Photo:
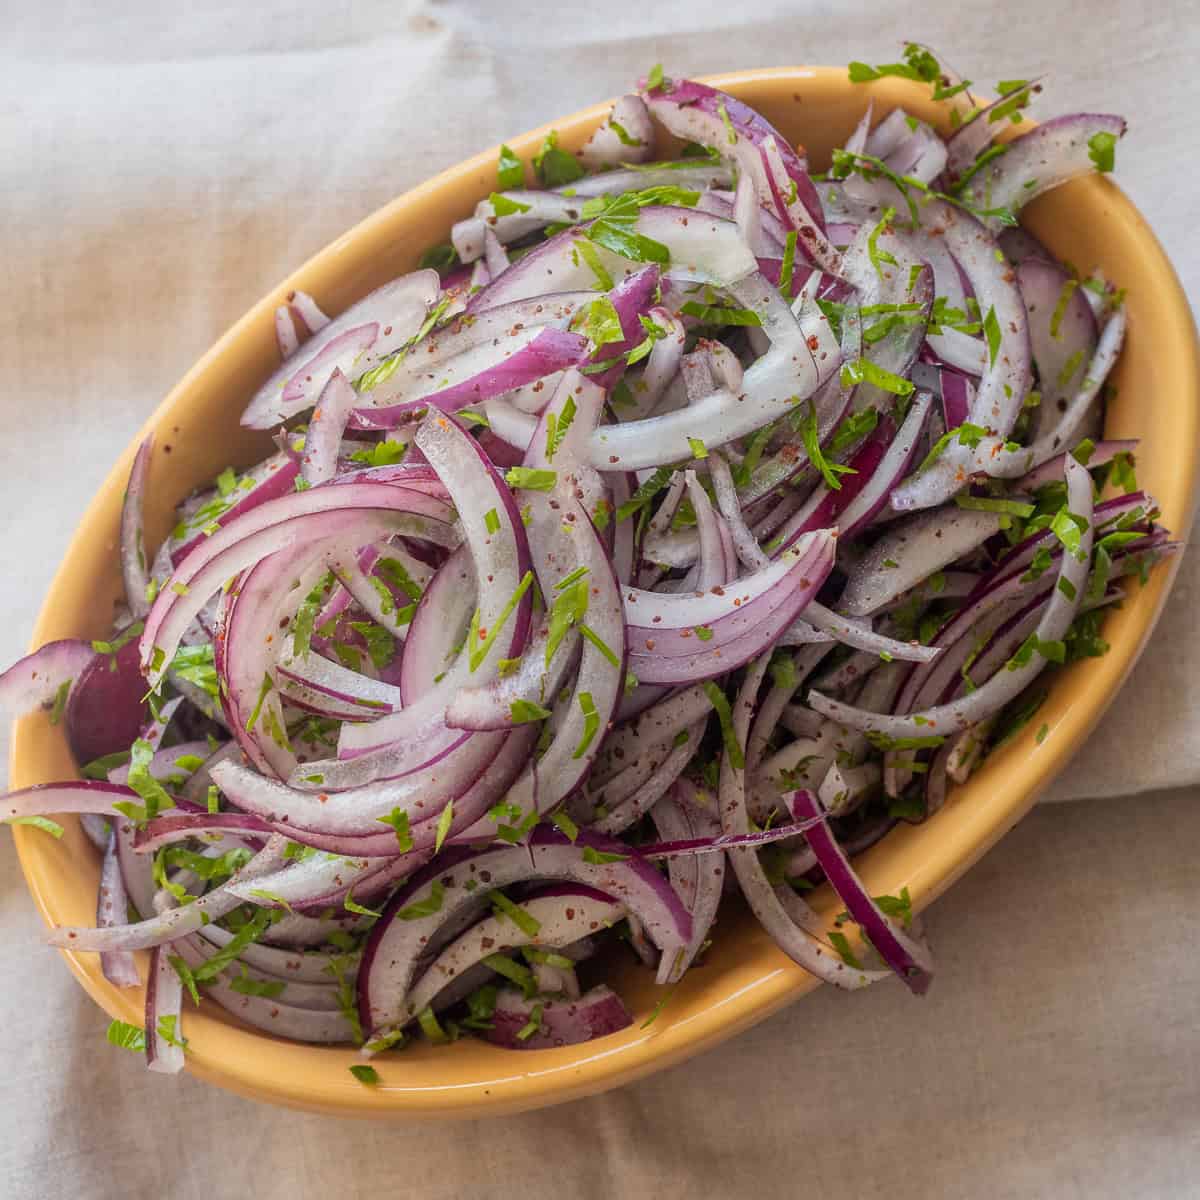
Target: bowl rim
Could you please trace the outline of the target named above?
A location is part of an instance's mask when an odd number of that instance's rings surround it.
[[[341,1116],[458,1118],[509,1113],[578,1098],[659,1071],[728,1039],[815,988],[818,982],[775,951],[719,999],[688,1018],[637,1030],[615,1050],[601,1042],[551,1063],[558,1050],[498,1059],[493,1077],[413,1087],[386,1080],[384,1086],[365,1088],[343,1071],[344,1082],[316,1095],[306,1085],[305,1072],[292,1068],[271,1073],[298,1045],[250,1030],[256,1054],[211,1053],[202,1038],[187,1067],[200,1078],[252,1098]],[[904,874],[919,910],[943,892],[1023,816],[1067,762],[1111,702],[1152,632],[1178,567],[1178,558],[1157,568],[1134,602],[1108,655],[1085,663],[1089,683],[1057,715],[1051,734],[1026,760],[1014,761],[1013,746],[1004,747],[1005,760],[1018,780],[993,800],[968,812],[951,802],[957,823],[952,837],[931,842],[924,860]],[[123,490],[135,447],[150,430],[163,426],[192,387],[267,320],[283,296],[316,275],[337,271],[338,257],[348,245],[380,236],[409,208],[448,189],[479,194],[473,183],[493,171],[498,147],[489,148],[443,171],[388,202],[311,257],[238,319],[168,393],[118,460],[83,515],[39,613],[30,647],[42,644],[54,623],[55,595],[72,584],[67,567],[98,519],[106,497]],[[1084,186],[1103,189],[1113,219],[1129,226],[1147,258],[1146,272],[1165,286],[1162,306],[1171,324],[1155,336],[1173,339],[1179,353],[1177,471],[1168,496],[1158,496],[1176,535],[1185,539],[1192,512],[1200,441],[1200,348],[1187,298],[1169,260],[1137,209],[1111,180],[1091,178]],[[798,87],[859,88],[889,109],[902,98],[911,103],[913,85],[891,79],[867,86],[850,84],[842,66],[766,68],[699,77],[731,93],[762,83],[781,82]],[[140,1022],[141,992],[121,993],[102,978],[94,956],[62,951],[70,969],[95,1001],[113,1017]],[[53,923],[55,874],[34,829],[14,828],[18,856],[31,894],[46,923]],[[550,130],[571,130],[563,145],[576,145],[608,115],[611,99],[557,119],[506,142],[526,162]],[[12,735],[12,787],[42,781],[28,733],[37,715],[16,722]],[[218,1018],[209,1023],[237,1031],[245,1028]],[[346,1055],[340,1048],[317,1048],[316,1054]],[[871,855],[863,873],[874,882]]]

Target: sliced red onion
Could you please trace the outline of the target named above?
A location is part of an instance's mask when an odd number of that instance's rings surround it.
[[[286,360],[299,348],[301,341],[289,304],[279,305],[275,312],[275,325],[276,339],[281,359]]]
[[[963,199],[975,207],[988,210],[999,209],[1015,214],[1035,197],[1079,175],[1092,172],[1096,166],[1090,155],[1089,141],[1101,132],[1120,139],[1126,130],[1125,118],[1113,115],[1081,113],[1050,119],[1008,143],[1003,154],[991,161],[973,176],[963,191]],[[1004,224],[999,216],[985,218],[990,228],[997,230]]]
[[[823,233],[825,227],[822,206],[809,178],[806,162],[764,117],[735,97],[696,81],[682,79],[665,81],[658,87],[645,92],[648,111],[677,136],[712,148],[735,165],[740,173],[750,174],[763,201],[773,204],[790,197],[780,195],[768,172],[761,149],[768,139],[772,140],[787,177],[778,184],[785,193],[792,192],[807,214],[807,221]]]
[[[589,783],[599,784],[612,777],[646,745],[672,741],[680,732],[707,718],[712,709],[711,699],[700,683],[679,690],[649,707],[610,734],[589,776]]]
[[[563,564],[577,563],[588,568],[589,596],[586,624],[593,636],[582,638],[579,668],[569,698],[562,704],[563,717],[552,725],[552,737],[543,754],[524,769],[505,799],[508,803],[517,805],[525,812],[549,813],[583,781],[601,746],[625,687],[626,631],[618,587],[602,543],[590,521],[569,496],[559,492],[560,528],[578,543]]]
[[[949,778],[958,783],[965,783],[985,753],[992,728],[996,725],[994,718],[990,718],[952,737],[946,742],[946,770]]]
[[[772,541],[776,558],[801,537],[816,530],[839,525],[841,514],[869,486],[897,435],[896,427],[890,416],[884,416],[847,462],[848,472],[839,476],[840,489],[832,489],[826,484],[817,487],[794,515],[788,518]],[[876,489],[872,489],[872,497],[877,495]]]
[[[581,307],[596,299],[588,281],[573,291],[524,293],[510,302],[498,296],[488,312],[472,310],[437,330],[401,358],[388,376],[360,394],[360,408],[385,408],[407,402],[411,403],[494,370],[547,328],[563,330]],[[529,255],[505,272],[504,289],[518,291],[510,283],[526,271]],[[476,295],[475,301],[500,289],[499,284]]]
[[[1048,429],[1031,444],[1014,451],[998,445],[998,438],[982,441],[975,452],[980,468],[993,477],[1010,478],[1024,474],[1059,454],[1071,446],[1082,433],[1083,428],[1120,353],[1128,320],[1122,307],[1114,313],[1103,329],[1094,355],[1088,364],[1082,381],[1063,413]]]
[[[851,617],[862,617],[879,611],[901,595],[947,566],[977,549],[1000,530],[1002,519],[998,513],[963,509],[953,506],[915,515],[893,525],[849,571],[847,584],[839,600],[839,609]]]
[[[152,854],[164,845],[210,834],[260,835],[264,837],[272,833],[271,824],[249,813],[223,811],[214,813],[176,812],[155,818],[134,834],[134,847],[138,853]]]
[[[718,910],[724,886],[726,867],[725,854],[719,851],[708,858],[687,854],[668,858],[669,879],[692,916],[693,926],[692,937],[682,953],[669,960],[664,956],[660,963],[657,983],[672,983],[682,976],[700,952],[707,939]],[[653,806],[649,813],[660,838],[674,841],[703,839],[716,840],[720,832],[720,824],[714,812],[702,804],[690,784],[679,782]]]
[[[176,784],[171,790],[177,790],[192,773],[190,768],[180,765],[180,759],[205,756],[208,752],[208,742],[199,741],[180,744],[154,751],[146,767],[151,777],[165,784]],[[108,773],[108,782],[115,784],[127,784],[130,771],[129,765],[125,764],[114,769]]]
[[[144,540],[143,515],[143,498],[153,445],[153,434],[140,444],[132,465],[124,496],[120,524],[120,557],[127,605],[134,620],[143,617],[150,610],[147,595],[149,580]]]
[[[913,397],[904,421],[869,480],[841,510],[838,517],[839,528],[845,537],[850,538],[866,527],[877,514],[884,509],[897,484],[910,470],[916,456],[927,421],[932,410],[932,396],[926,392],[917,392]]]
[[[1001,671],[971,693],[955,701],[906,715],[874,713],[839,702],[814,691],[809,693],[809,705],[827,717],[864,732],[876,732],[892,737],[942,736],[977,723],[991,715],[1021,692],[1043,669],[1048,659],[1036,651],[1022,664]],[[1056,586],[1034,631],[1039,642],[1061,641],[1075,616],[1084,595],[1093,539],[1091,479],[1086,469],[1071,458],[1066,465],[1069,511],[1088,522],[1081,534],[1079,552],[1062,554],[1058,579],[1067,581],[1065,586]]]
[[[535,1050],[582,1044],[620,1031],[632,1025],[632,1018],[622,1001],[607,985],[599,984],[577,999],[527,1001],[514,989],[500,989],[490,1022],[491,1027],[482,1034],[488,1040],[509,1050]],[[533,1033],[522,1036],[531,1023],[537,1026]]]
[[[115,832],[109,832],[102,858],[97,904],[96,924],[99,929],[125,923],[128,918],[128,900],[123,881],[117,851]],[[101,969],[106,979],[115,986],[122,988],[139,987],[140,978],[133,955],[125,951],[113,951],[100,955]]]
[[[335,1044],[354,1042],[354,1031],[342,1012],[327,1009],[319,1010],[286,1003],[283,999],[247,994],[234,990],[227,972],[204,984],[204,994],[248,1024],[272,1035],[315,1044]],[[181,939],[175,946],[181,956],[194,970],[211,955],[201,948],[198,936]]]
[[[438,416],[423,422],[416,440],[451,492],[475,563],[476,577],[486,582],[478,598],[478,638],[497,625],[503,630],[472,668],[473,651],[459,656],[436,687],[410,707],[370,724],[342,725],[339,742],[339,758],[355,763],[321,762],[317,767],[327,788],[357,786],[378,779],[397,776],[426,764],[464,740],[444,723],[444,707],[451,694],[470,681],[484,686],[498,676],[500,659],[520,657],[528,640],[532,599],[528,588],[517,590],[530,562],[528,544],[514,497],[476,443],[450,417]],[[514,596],[519,597],[511,614],[504,611]],[[420,730],[421,741],[411,741]],[[493,531],[490,518],[499,523]]]
[[[1098,339],[1097,321],[1087,300],[1088,292],[1060,266],[1030,258],[1017,267],[1018,280],[1028,313],[1033,359],[1037,368],[1041,401],[1035,413],[1035,437],[1053,428],[1094,355]]]
[[[926,206],[921,218],[932,241],[941,241],[961,264],[973,290],[985,323],[993,321],[1000,335],[998,347],[980,379],[970,415],[971,422],[993,431],[1001,441],[1009,436],[1020,412],[1031,381],[1031,354],[1026,310],[1015,276],[992,237],[980,223],[959,210],[939,201]],[[934,463],[900,486],[891,494],[890,505],[894,511],[931,507],[948,499],[965,484],[970,454],[960,443],[948,446]]]
[[[581,360],[587,348],[587,338],[546,324],[531,339],[523,343],[514,342],[511,354],[475,374],[434,392],[421,393],[397,403],[384,406],[360,407],[355,410],[353,426],[362,429],[392,429],[410,419],[416,410],[434,406],[447,414],[500,396],[528,383],[536,382]]]
[[[156,684],[192,619],[227,580],[273,552],[321,537],[336,538],[362,529],[361,545],[398,532],[453,547],[458,539],[448,522],[452,512],[445,503],[411,489],[372,483],[354,483],[331,487],[315,488],[264,502],[198,545],[177,568],[169,586],[161,590],[147,618],[140,644],[143,667],[149,667],[150,682]],[[162,650],[163,666],[152,667],[155,648]]]
[[[697,439],[712,448],[747,434],[792,410],[797,402],[813,394],[831,376],[839,362],[824,316],[818,312],[801,324],[777,292],[755,271],[727,285],[741,306],[755,311],[771,339],[771,349],[746,370],[740,396],[722,387],[685,409],[622,424],[601,427],[592,438],[591,461],[599,470],[638,469],[691,458],[691,442]],[[647,208],[642,210],[638,227],[658,240],[668,237],[681,219],[670,215],[688,210]],[[688,232],[701,222],[693,213]]]
[[[53,703],[61,688],[74,684],[97,656],[89,641],[64,639],[48,643],[18,661],[0,675],[0,709],[11,718],[17,718],[41,706]]]
[[[170,538],[159,551],[160,555],[167,550],[170,567],[178,567],[195,548],[204,543],[215,529],[222,528],[268,500],[291,494],[299,474],[299,455],[290,453],[290,449],[271,457],[247,471],[239,487],[236,501],[197,531],[186,525],[184,535],[181,539]],[[216,499],[218,495],[215,491],[200,494],[206,505]],[[169,568],[158,575],[156,558],[156,571],[152,573],[164,582],[170,574]]]
[[[927,948],[907,934],[900,925],[885,914],[866,889],[827,825],[819,822],[807,831],[806,836],[828,880],[843,902],[852,919],[857,923],[889,966],[916,995],[924,994],[931,980],[932,962]],[[790,798],[790,808],[798,821],[812,820],[823,815],[823,810],[816,796],[810,791],[798,790]]]
[[[396,853],[396,838],[378,823],[396,809],[407,813],[412,824],[436,819],[449,801],[459,807],[466,804],[474,786],[482,782],[506,743],[505,733],[475,734],[455,750],[426,767],[392,780],[384,780],[341,791],[302,790],[266,777],[228,760],[212,769],[213,779],[235,805],[268,821],[287,827],[296,840],[308,841],[303,832],[379,838],[379,845]],[[307,764],[300,771],[309,773],[308,788],[319,788],[320,770]]]
[[[114,802],[141,803],[138,794],[128,787],[90,779],[35,785],[5,794],[0,801],[0,807],[5,819],[39,815],[72,814],[90,813],[105,816],[115,816]]]
[[[182,1022],[182,985],[180,977],[169,960],[170,956],[167,948],[159,946],[152,950],[145,999],[145,1044],[147,1063],[150,1070],[174,1075],[183,1069],[184,1061]]]
[[[830,816],[839,817],[854,812],[874,793],[878,791],[882,776],[882,769],[878,762],[871,761],[855,765],[848,765],[836,760],[829,765],[817,793],[822,806]]]
[[[766,568],[725,588],[715,588],[703,595],[672,596],[630,589],[624,591],[630,667],[642,683],[688,683],[731,671],[769,646],[812,600],[832,568],[837,537],[828,531],[818,531],[802,539]],[[708,639],[695,632],[699,629],[710,631]]]
[[[135,923],[98,929],[63,926],[51,930],[46,940],[50,945],[75,951],[100,951],[145,949],[173,941],[195,931],[205,924],[225,916],[241,903],[242,899],[229,889],[238,882],[249,883],[277,867],[283,860],[286,839],[274,835],[267,844],[230,882],[198,899]],[[130,897],[137,903],[137,897],[130,888]]]
[[[864,987],[880,977],[880,973],[850,968],[828,947],[793,918],[793,912],[808,924],[815,924],[815,914],[785,885],[787,897],[779,893],[767,878],[754,849],[733,849],[726,852],[748,903],[767,932],[786,955],[818,977],[839,987],[853,989]],[[727,752],[722,757],[719,803],[722,829],[726,834],[743,835],[751,831],[746,803],[745,772],[734,764]],[[748,671],[733,707],[733,730],[738,742],[745,745],[757,694],[766,670],[767,660],[762,657]]]
[[[620,903],[608,896],[588,888],[568,888],[547,896],[533,895],[516,906],[526,919],[520,926],[503,911],[484,918],[449,944],[417,980],[404,1003],[404,1019],[411,1020],[433,1002],[442,989],[492,954],[527,946],[561,949],[616,924],[626,914]],[[530,934],[526,925],[533,925],[537,932]]]
[[[927,647],[914,642],[900,641],[872,630],[869,623],[863,624],[833,612],[815,601],[811,601],[804,610],[804,618],[818,630],[828,633],[841,643],[875,654],[882,658],[892,658],[904,661],[924,662],[931,661],[941,651],[936,647]],[[783,639],[786,644],[789,635],[785,633]]]
[[[312,406],[336,366],[350,376],[355,359],[372,346],[382,355],[404,344],[419,330],[429,308],[436,302],[441,286],[436,271],[422,270],[387,283],[314,333],[303,354],[286,360],[261,387],[242,415],[242,424],[250,428],[266,429]]]
[[[613,835],[619,834],[638,822],[658,801],[679,778],[699,746],[704,730],[704,722],[694,725],[672,743],[662,743],[645,749],[621,772],[594,791],[585,789],[574,801],[584,822],[598,832]],[[581,801],[584,796],[590,803],[591,811],[587,811]]]
[[[762,550],[753,533],[746,524],[739,499],[728,464],[720,454],[713,453],[709,460],[710,475],[719,508],[729,530],[732,544],[736,552],[737,559],[750,570],[761,569],[769,563],[769,558]]]
[[[653,158],[655,151],[655,130],[645,103],[638,95],[625,95],[616,101],[607,121],[596,130],[579,153],[580,159],[590,171],[619,164],[646,162]]]
[[[346,719],[370,719],[384,713],[398,711],[403,707],[400,689],[341,666],[319,655],[311,654],[298,659],[286,654],[279,660],[276,668],[277,686],[283,687],[283,680],[290,680],[347,707],[352,713]]]
[[[1013,492],[1029,494],[1048,484],[1062,479],[1067,455],[1061,454],[1046,461],[1012,484]],[[1108,464],[1119,455],[1134,455],[1139,444],[1138,440],[1105,440],[1096,443],[1086,464],[1090,470]]]
[[[446,854],[395,894],[367,942],[358,978],[360,1018],[364,1029],[374,1033],[403,1021],[403,1001],[414,979],[421,950],[437,930],[474,902],[467,883],[496,890],[526,879],[556,879],[583,884],[613,897],[641,920],[653,941],[664,954],[672,954],[691,939],[691,918],[665,879],[651,866],[627,855],[625,844],[581,832],[575,844],[539,826],[527,845],[453,857]],[[414,916],[412,906],[436,895],[442,898],[430,915]],[[621,856],[612,862],[589,863],[582,854],[589,847],[600,857],[609,854]]]
[[[477,586],[469,547],[464,545],[456,549],[436,571],[424,591],[413,618],[404,646],[400,684],[404,704],[411,705],[434,687],[436,676],[442,674],[456,657],[458,647],[464,642],[477,593]]]
[[[336,474],[338,455],[342,437],[357,399],[357,395],[341,370],[336,367],[320,392],[305,438],[305,446],[301,461],[301,476],[310,486],[325,482]]]

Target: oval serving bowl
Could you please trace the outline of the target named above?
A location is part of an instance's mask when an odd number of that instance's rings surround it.
[[[728,905],[705,965],[687,975],[651,1026],[642,1027],[657,998],[651,972],[630,966],[615,983],[636,1017],[630,1029],[591,1044],[518,1054],[470,1038],[444,1048],[420,1043],[377,1061],[381,1085],[364,1088],[348,1071],[356,1050],[291,1043],[251,1030],[210,1004],[187,1012],[188,1068],[198,1077],[256,1099],[337,1115],[409,1118],[495,1115],[565,1101],[630,1081],[694,1055],[754,1024],[816,986],[816,981],[783,956],[747,911]],[[83,518],[34,630],[33,645],[64,636],[100,637],[121,583],[114,549],[123,490],[136,445],[151,428],[158,434],[145,502],[149,545],[166,535],[176,503],[227,465],[245,466],[269,453],[270,441],[237,425],[245,401],[278,362],[272,311],[292,289],[303,288],[334,315],[385,281],[414,267],[423,249],[438,242],[495,187],[495,148],[458,165],[393,201],[326,248],[267,295],[206,354],[162,403],[113,469]],[[1117,394],[1108,406],[1106,436],[1140,439],[1138,479],[1160,501],[1163,523],[1179,540],[1186,536],[1197,467],[1200,361],[1188,302],[1164,253],[1139,213],[1111,180],[1095,177],[1075,181],[1033,202],[1022,222],[1065,261],[1101,269],[1128,294],[1130,334],[1114,377]],[[1175,562],[1160,564],[1103,626],[1112,650],[1059,673],[1038,716],[1049,732],[1037,743],[1031,724],[1000,750],[923,826],[901,825],[856,862],[873,895],[909,889],[918,910],[935,900],[1023,816],[1075,752],[1115,696],[1154,626],[1171,584]],[[936,125],[943,116],[926,87],[891,79],[867,86],[849,84],[845,68],[783,68],[721,75],[707,80],[758,108],[787,138],[805,143],[815,168],[823,168],[873,99],[880,117],[898,104]],[[71,816],[60,842],[28,827],[13,830],[27,883],[44,917],[55,925],[92,923],[99,861]],[[12,742],[12,788],[76,775],[63,732],[39,713],[17,723]],[[142,992],[117,990],[102,977],[96,955],[63,952],[69,966],[92,997],[113,1017],[141,1024]],[[608,113],[606,102],[508,142],[527,162],[552,126],[566,149],[577,150]],[[831,915],[836,901],[827,888],[816,894],[816,906]],[[897,988],[895,1003],[913,1002]]]

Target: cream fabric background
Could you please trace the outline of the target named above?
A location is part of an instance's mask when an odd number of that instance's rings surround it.
[[[193,1082],[156,1078],[103,1042],[104,1021],[40,938],[8,838],[0,838],[0,1192],[13,1199],[363,1195],[384,1189],[438,1200],[502,1188],[528,1197],[760,1196],[1173,1197],[1200,1193],[1200,1031],[1196,1015],[1200,889],[1192,850],[1200,837],[1196,603],[1200,569],[1189,554],[1159,633],[1122,698],[1054,799],[1090,797],[1090,803],[1040,809],[930,914],[941,975],[923,1004],[888,986],[854,998],[822,992],[711,1055],[628,1089],[539,1115],[437,1128],[374,1128],[268,1110]],[[9,568],[0,581],[0,662],[18,656],[73,524],[119,448],[192,361],[273,282],[366,213],[423,177],[510,134],[618,91],[657,59],[679,74],[799,62],[893,59],[905,36],[927,40],[978,81],[1048,73],[1044,112],[1086,107],[1126,113],[1132,128],[1119,153],[1118,178],[1156,227],[1192,295],[1200,288],[1195,222],[1195,114],[1200,103],[1200,5],[1159,0],[963,1],[932,8],[887,0],[578,4],[485,0],[164,5],[126,0],[25,4],[0,1],[0,421],[0,535]]]

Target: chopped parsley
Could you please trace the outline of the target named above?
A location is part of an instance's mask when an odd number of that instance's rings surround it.
[[[529,723],[546,719],[551,716],[551,711],[536,703],[525,699],[517,699],[510,704],[510,713],[513,724]]]
[[[444,899],[444,885],[438,880],[434,880],[429,895],[423,899],[414,902],[398,910],[396,916],[403,920],[409,921],[421,919],[435,914],[441,911]]]
[[[745,769],[745,757],[734,727],[730,703],[724,693],[716,683],[710,680],[703,683],[703,689],[718,716],[723,740],[730,763],[735,769]]]
[[[39,829],[58,839],[63,836],[64,830],[62,826],[48,817],[40,815],[27,815],[4,818],[3,823],[9,825],[20,825],[32,827]]]
[[[530,211],[531,205],[513,199],[502,194],[493,192],[489,197],[489,201],[496,216],[501,217]]]
[[[792,422],[800,434],[810,462],[821,474],[827,487],[833,490],[840,490],[841,484],[838,475],[857,473],[853,468],[832,462],[825,457],[820,444],[815,405],[810,401],[802,408],[793,413]]]
[[[551,470],[523,467],[512,467],[506,472],[505,479],[509,486],[514,489],[549,491],[553,489],[557,480],[557,473]]]
[[[891,394],[903,397],[911,395],[914,390],[914,385],[911,381],[893,373],[864,357],[860,357],[843,365],[840,374],[840,380],[843,387],[848,388],[863,382],[867,382]]]
[[[591,846],[585,846],[582,852],[583,861],[591,865],[605,865],[628,860],[629,856],[624,854],[602,851],[598,850]]]
[[[501,190],[521,189],[525,181],[523,165],[520,160],[506,144],[502,144],[500,148],[497,167],[497,181]]]
[[[503,627],[533,583],[533,573],[528,569],[491,628],[481,635],[479,628],[479,609],[474,610],[469,632],[469,664],[471,672],[476,671],[486,658]]]
[[[583,168],[575,157],[558,146],[558,133],[552,130],[546,136],[539,151],[533,156],[533,165],[536,176],[543,187],[550,188],[569,184],[582,177],[585,173]]]
[[[580,741],[572,755],[573,759],[578,759],[583,757],[594,738],[600,724],[599,715],[590,692],[581,692],[578,697],[581,710],[584,717],[585,726]]]
[[[1089,157],[1099,173],[1107,173],[1113,171],[1115,164],[1115,147],[1118,139],[1113,133],[1106,131],[1099,131],[1088,140]]]
[[[541,923],[525,909],[515,903],[500,890],[494,890],[489,898],[495,912],[499,915],[503,915],[519,928],[527,937],[535,938],[541,930]]]
[[[143,1028],[118,1020],[112,1020],[107,1029],[106,1036],[108,1042],[120,1048],[140,1053],[146,1050],[145,1034]]]
[[[559,413],[551,412],[547,414],[546,450],[545,455],[547,461],[552,461],[575,418],[577,409],[574,397],[569,395],[563,405]]]

